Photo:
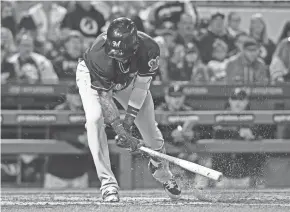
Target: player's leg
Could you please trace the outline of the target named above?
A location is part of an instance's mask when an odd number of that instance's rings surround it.
[[[111,169],[111,165],[109,155],[108,145],[107,138],[105,131],[105,127],[100,104],[99,99],[98,93],[91,88],[91,81],[89,71],[86,66],[84,62],[79,62],[77,69],[76,78],[85,113],[86,119],[86,125],[88,140],[89,147],[91,151],[96,168],[98,176],[101,182],[101,189],[103,197],[104,198],[111,195],[118,194],[118,185],[115,177]],[[113,201],[118,199],[114,198]]]
[[[143,105],[138,114],[136,118],[135,122],[145,142],[146,142],[150,145],[153,150],[159,151],[166,154],[163,137],[161,133],[155,120],[154,104],[152,99],[151,92],[149,91]],[[160,160],[156,158],[151,158],[148,165],[150,170],[152,174],[155,179],[163,184],[165,190],[170,197],[176,199],[180,197],[181,192],[176,182],[173,178],[173,176],[169,168],[169,162],[166,160]]]
[[[155,119],[154,106],[152,96],[149,90],[142,107],[139,112],[135,120],[135,123],[139,130],[145,143],[154,150],[164,153],[167,153],[164,146],[164,142],[162,134],[157,126]],[[173,198],[179,198],[181,193],[177,185],[169,168],[169,162],[165,160],[160,160],[156,158],[151,158],[149,162],[149,168],[154,178],[158,181],[162,183],[169,196]],[[114,96],[121,105],[126,109],[131,93],[132,85],[124,90],[117,92]]]

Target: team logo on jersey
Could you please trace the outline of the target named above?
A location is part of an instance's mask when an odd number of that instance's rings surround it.
[[[118,41],[112,41],[112,46],[115,47],[119,48],[121,43],[121,41],[116,42]]]
[[[158,69],[159,65],[159,57],[158,55],[155,59],[151,59],[148,63],[148,64],[150,68],[149,72],[152,72]]]

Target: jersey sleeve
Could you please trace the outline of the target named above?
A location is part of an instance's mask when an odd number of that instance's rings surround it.
[[[153,76],[157,73],[159,68],[160,50],[158,45],[156,44],[157,45],[152,48],[148,50],[150,51],[144,53],[144,54],[141,59],[140,64],[140,68],[138,72],[138,75],[141,76]]]

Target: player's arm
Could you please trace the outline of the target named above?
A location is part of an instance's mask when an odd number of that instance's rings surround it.
[[[133,89],[129,99],[128,106],[126,113],[125,119],[123,124],[124,124],[125,131],[126,130],[130,132],[132,128],[135,119],[139,111],[142,107],[145,100],[147,96],[148,91],[150,87],[152,79],[156,72],[159,66],[159,57],[160,53],[159,48],[156,48],[154,52],[149,52],[149,55],[145,63],[143,60],[142,68],[138,73],[137,77],[136,77]]]
[[[115,132],[117,135],[117,145],[124,148],[129,148],[133,151],[135,151],[136,150],[139,143],[139,141],[133,137],[128,134],[125,130],[123,126],[123,124],[120,118],[120,115],[117,107],[113,100],[112,95],[112,91],[98,90],[100,101],[100,102],[102,109],[103,116],[106,124],[110,124],[113,128]]]

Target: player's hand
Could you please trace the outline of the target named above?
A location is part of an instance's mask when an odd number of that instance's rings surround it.
[[[115,137],[116,143],[116,145],[122,148],[127,148],[132,152],[136,151],[141,145],[140,141],[132,136],[128,134],[129,135],[122,134],[124,135],[118,135]]]

